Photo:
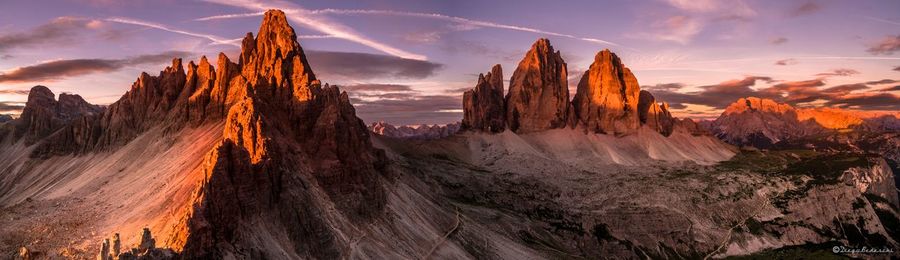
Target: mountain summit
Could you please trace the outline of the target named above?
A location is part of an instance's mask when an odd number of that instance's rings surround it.
[[[126,200],[111,202],[121,205],[105,212],[106,216],[150,226],[161,246],[171,248],[188,258],[225,258],[236,255],[254,256],[260,248],[279,247],[292,258],[332,258],[341,254],[340,245],[332,242],[339,233],[329,226],[334,217],[365,223],[383,209],[385,197],[381,182],[386,158],[383,151],[373,148],[366,125],[358,118],[346,92],[318,81],[282,10],[266,11],[258,36],[248,33],[244,39],[238,64],[221,53],[215,68],[203,56],[197,64],[190,62],[185,70],[181,59],[176,59],[157,76],[142,73],[130,90],[104,111],[75,96],[62,94],[58,103],[46,87],[34,87],[22,118],[13,121],[14,131],[3,143],[12,144],[22,139],[34,147],[4,146],[3,154],[25,153],[34,158],[55,158],[59,155],[79,155],[67,166],[52,166],[56,171],[44,172],[39,168],[15,166],[30,161],[27,155],[0,163],[4,174],[0,187],[0,201],[6,206],[47,196],[42,189],[30,189],[31,185],[70,185],[69,196],[94,197],[103,194],[142,194],[149,209]],[[141,227],[121,223],[97,231],[104,233],[138,234]],[[58,177],[40,179],[27,183],[13,181],[41,174]],[[130,171],[153,177],[136,185]],[[90,158],[95,154],[105,154],[109,164]],[[72,183],[72,177],[96,180],[91,182]],[[33,160],[37,163],[56,165],[51,161]],[[138,219],[129,212],[144,212]]]

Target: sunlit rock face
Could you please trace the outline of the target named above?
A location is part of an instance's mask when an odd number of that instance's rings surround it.
[[[326,242],[334,239],[324,224],[326,215],[313,201],[325,199],[334,205],[347,218],[362,222],[378,214],[385,201],[378,177],[385,162],[384,153],[372,147],[366,126],[356,115],[346,93],[333,86],[320,86],[282,11],[268,11],[256,39],[249,35],[244,39],[239,68],[247,91],[238,94],[226,117],[222,142],[207,156],[203,172],[205,185],[199,189],[193,200],[196,207],[186,222],[188,233],[183,254],[192,257],[220,257],[234,253],[247,254],[243,249],[268,247],[259,243],[258,236],[279,236],[278,241],[290,241],[301,257],[327,258],[341,255],[336,245]],[[312,180],[329,197],[319,198],[306,191]],[[280,231],[274,234],[268,229],[251,228],[252,224],[260,221],[268,223],[270,227]],[[242,234],[236,240],[233,234]],[[223,248],[223,242],[232,246]]]
[[[590,131],[611,134],[626,134],[637,130],[640,126],[638,106],[640,89],[637,80],[628,68],[624,66],[618,56],[608,50],[603,50],[595,55],[594,61],[581,78],[573,102],[579,125]],[[647,109],[651,109],[648,102]],[[661,112],[660,108],[655,110]]]
[[[153,160],[164,173],[178,172],[172,179],[141,180],[146,185],[167,187],[153,192],[147,199],[166,197],[164,201],[152,201],[151,209],[141,221],[158,233],[157,246],[171,248],[186,258],[217,259],[237,255],[253,258],[262,257],[258,250],[266,248],[290,253],[289,258],[342,258],[342,252],[336,238],[344,230],[330,228],[329,220],[341,219],[364,225],[380,214],[386,200],[381,182],[387,160],[383,151],[373,148],[366,125],[357,117],[348,95],[336,86],[323,85],[318,81],[283,12],[273,9],[265,14],[257,36],[248,33],[243,40],[238,64],[220,53],[215,68],[205,56],[197,63],[176,59],[156,76],[143,72],[129,91],[105,110],[87,103],[77,95],[61,94],[58,102],[50,90],[40,86],[33,89],[21,118],[2,125],[4,155],[26,164],[29,156],[21,157],[17,153],[28,153],[37,160],[52,160],[58,156],[77,155],[76,160],[102,154],[108,157],[124,156],[132,159],[93,164],[72,163],[60,166],[48,162],[49,171],[69,174],[45,185],[95,185],[91,183],[66,184],[75,176],[96,174],[100,178],[109,174],[128,175],[135,168],[144,169],[143,175],[153,171],[144,160]],[[0,177],[2,203],[15,203],[40,192],[27,189],[28,183],[14,182],[23,176],[41,171],[15,166],[11,160],[0,163],[0,168],[16,170]],[[130,188],[101,185],[99,191],[116,194]],[[168,154],[173,147],[182,147],[185,142],[198,142],[179,154]],[[133,231],[134,227],[123,225],[106,227],[113,232]],[[13,145],[23,140],[25,149],[12,154]],[[141,153],[143,149],[164,151],[166,155]],[[203,159],[177,163],[182,157]],[[206,144],[211,146],[205,150],[193,150]],[[12,194],[7,188],[25,189]],[[82,196],[103,196],[93,193]],[[187,141],[181,138],[199,138]]]
[[[554,50],[548,39],[538,39],[519,63],[510,80],[510,85],[506,100],[506,118],[509,129],[518,133],[525,133],[565,127],[567,122],[567,115],[570,105],[567,84],[567,67],[559,52]]]

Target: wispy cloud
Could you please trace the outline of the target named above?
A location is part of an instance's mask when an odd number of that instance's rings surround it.
[[[784,66],[789,65],[793,65],[798,63],[797,60],[793,59],[782,59],[784,60],[779,60],[775,62],[775,65],[779,65]]]
[[[852,69],[842,68],[838,68],[840,69],[834,69],[830,71],[819,73],[814,75],[816,76],[823,77],[844,76],[850,76],[858,74],[860,74],[860,72],[856,70]]]
[[[13,95],[28,95],[30,92],[30,90],[24,89],[7,89],[3,90],[0,90],[0,94]]]
[[[18,102],[12,102],[0,101],[0,113],[8,113],[19,114],[24,107],[24,103]]]
[[[788,42],[788,39],[784,37],[776,37],[771,40],[770,43],[776,45],[784,44],[784,43]]]
[[[410,92],[414,91],[411,86],[408,85],[392,84],[363,83],[365,84],[357,84],[345,86],[342,86],[343,89],[348,91],[369,92]]]
[[[3,51],[14,48],[40,46],[55,46],[63,44],[71,44],[78,39],[78,36],[88,29],[99,29],[102,25],[102,21],[78,17],[65,16],[56,18],[45,24],[36,27],[30,30],[21,32],[11,33],[0,35],[0,51]]]
[[[864,84],[870,85],[874,85],[891,84],[896,83],[900,82],[900,81],[891,79],[881,79],[883,80],[871,81],[865,82]]]
[[[772,83],[773,79],[769,77],[753,76],[747,76],[742,79],[731,80],[712,85],[700,86],[699,91],[687,92],[679,92],[678,90],[683,88],[684,84],[676,83],[661,84],[649,87],[658,100],[667,102],[674,107],[685,107],[689,104],[703,105],[718,109],[723,109],[736,100],[740,98],[751,96],[755,96],[767,98],[774,98],[779,97],[774,93],[767,93],[759,92],[751,88],[760,81],[768,83]]]
[[[708,12],[717,10],[719,7],[718,1],[712,0],[666,0],[667,3],[672,6],[679,9],[692,12]]]
[[[652,32],[648,33],[638,34],[639,38],[646,38],[665,41],[670,41],[682,44],[687,44],[702,30],[703,24],[698,20],[689,16],[680,15],[676,15],[663,20],[657,21],[651,25]]]
[[[156,54],[136,56],[123,59],[78,59],[58,60],[46,62],[28,66],[16,68],[0,74],[0,83],[6,82],[19,83],[25,82],[38,83],[59,80],[65,78],[103,72],[109,72],[118,70],[127,66],[161,63],[172,59],[176,57],[181,57],[191,55],[190,53],[175,51],[170,51]]]
[[[706,28],[707,23],[721,24],[725,22],[735,22],[728,24],[734,26],[729,32],[719,34],[717,38],[722,39],[731,39],[748,37],[746,22],[757,16],[757,12],[742,0],[664,0],[664,2],[677,11],[673,12],[652,15],[651,22],[638,22],[643,28],[633,35],[641,38],[687,44],[697,35]]]
[[[788,15],[794,17],[812,14],[818,12],[823,8],[822,5],[815,1],[809,0],[793,8],[788,11]]]
[[[429,124],[442,123],[447,123],[459,121],[462,115],[461,111],[462,101],[460,96],[438,95],[419,95],[407,93],[388,93],[380,95],[371,95],[351,97],[351,102],[355,105],[358,115],[363,119],[369,122],[380,121],[384,121],[399,124],[414,124],[425,123]]]
[[[892,36],[894,35],[890,35],[871,45],[867,51],[872,54],[877,55],[881,54],[890,55],[896,51],[900,51],[900,35]]]
[[[665,0],[666,3],[675,8],[685,12],[694,13],[702,13],[716,16],[716,19],[720,19],[724,18],[728,20],[744,20],[748,18],[756,16],[757,12],[743,1],[741,0]]]
[[[454,23],[472,28],[492,28],[526,32],[567,38],[607,45],[618,46],[618,44],[608,41],[595,38],[578,36],[539,29],[535,28],[484,21],[452,16],[436,13],[404,12],[405,11],[382,10],[344,9],[320,9],[316,10],[303,10],[308,14],[359,15],[372,15],[395,16],[413,17],[440,20]],[[195,19],[199,21],[257,16],[264,14],[257,11],[257,13],[234,14],[220,15]],[[284,10],[282,11],[293,13],[304,13],[303,11],[295,10]]]
[[[388,54],[408,59],[423,60],[427,60],[426,56],[405,51],[371,39],[340,23],[331,20],[320,15],[316,15],[310,11],[290,2],[282,1],[265,2],[255,1],[219,0],[203,0],[208,2],[238,7],[253,10],[257,12],[263,12],[270,9],[280,9],[290,13],[287,18],[294,22],[302,24],[321,32],[339,38],[355,42],[383,52]]]
[[[419,79],[431,76],[444,65],[427,61],[407,59],[387,55],[351,52],[335,52],[327,51],[307,50],[306,54],[309,61],[318,76],[335,80],[341,80],[352,81],[360,79],[382,78],[399,79]]]

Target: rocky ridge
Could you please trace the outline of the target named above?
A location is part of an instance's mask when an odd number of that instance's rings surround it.
[[[92,117],[104,112],[103,107],[90,104],[78,95],[63,93],[60,94],[57,101],[55,94],[48,88],[44,86],[34,86],[29,93],[28,99],[20,117],[15,120],[10,120],[11,124],[0,128],[0,138],[12,138],[17,140],[21,139],[28,145],[34,144],[40,140],[47,137],[76,120],[82,117]],[[12,136],[7,137],[11,132]]]
[[[268,239],[286,241],[283,250],[289,251],[293,258],[334,258],[342,253],[326,218],[335,214],[361,224],[380,213],[385,202],[381,179],[386,162],[383,151],[373,148],[366,125],[358,118],[346,92],[318,81],[283,12],[272,10],[265,14],[257,36],[249,33],[243,38],[240,59],[235,63],[221,53],[214,68],[204,56],[198,63],[188,62],[186,71],[181,59],[176,59],[155,77],[143,72],[129,91],[105,110],[87,103],[76,95],[61,94],[57,102],[48,88],[38,86],[33,89],[21,117],[3,125],[5,145],[0,148],[5,153],[22,146],[13,145],[23,141],[37,166],[45,160],[56,160],[58,155],[86,155],[115,151],[150,131],[163,133],[161,138],[177,138],[182,131],[193,128],[221,127],[221,139],[206,155],[200,167],[183,176],[202,176],[188,201],[169,201],[189,209],[174,226],[165,226],[165,236],[156,244],[171,248],[186,258],[223,258],[236,255],[254,258],[262,256],[259,250],[273,245],[259,243]],[[32,169],[9,166],[17,172],[5,175],[3,180],[17,180],[16,174],[26,174]],[[255,223],[267,223],[264,229]],[[3,183],[12,187],[18,183]]]
[[[463,100],[464,117],[463,129],[498,133],[507,128],[517,133],[527,133],[567,127],[583,129],[590,132],[619,135],[634,134],[643,124],[666,136],[671,134],[677,124],[665,103],[660,104],[649,92],[641,91],[636,78],[614,53],[607,50],[598,52],[591,66],[581,77],[574,99],[570,103],[567,82],[567,67],[559,52],[554,50],[548,39],[538,39],[520,62],[511,79],[509,89],[505,99],[499,99],[497,95],[502,95],[502,78],[500,66],[496,64],[487,77],[480,75],[475,88],[464,93]],[[496,113],[502,110],[506,113]]]

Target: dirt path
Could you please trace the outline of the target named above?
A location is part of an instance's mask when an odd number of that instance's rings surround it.
[[[453,234],[458,228],[461,222],[460,216],[458,208],[455,208],[455,215],[456,217],[455,222],[452,228],[445,235],[441,237],[421,259],[425,259],[425,260],[429,259],[429,258],[437,248],[445,242],[449,236]]]
[[[730,244],[732,236],[736,228],[740,227],[745,225],[747,221],[751,218],[753,218],[761,212],[769,203],[769,197],[765,196],[762,204],[754,210],[752,214],[739,223],[736,224],[730,228],[728,234],[725,238],[716,249],[705,256],[704,259],[705,260],[709,259],[715,255],[720,251]]]

